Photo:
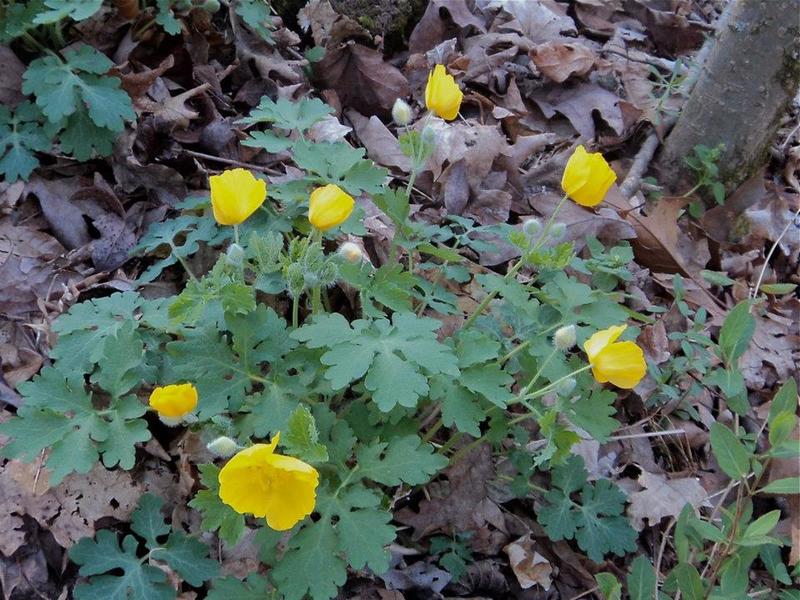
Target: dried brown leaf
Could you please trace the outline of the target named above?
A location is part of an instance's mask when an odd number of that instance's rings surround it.
[[[595,61],[594,53],[587,47],[579,44],[550,42],[536,46],[530,53],[531,60],[543,75],[556,82],[563,82],[573,75],[580,76],[586,75],[593,68]]]
[[[410,93],[408,82],[403,74],[396,68],[384,61],[382,53],[351,41],[328,49],[324,58],[313,66],[324,86],[336,91],[343,105],[354,108],[362,113],[388,116],[397,97],[407,97]]]
[[[5,46],[0,45],[0,65],[2,65],[2,69],[0,69],[0,105],[14,108],[13,107],[24,100],[25,96],[21,93],[22,79],[22,74],[26,67],[15,54],[12,50]]]
[[[652,526],[658,524],[662,518],[669,516],[676,517],[687,503],[696,509],[702,506],[709,505],[708,494],[697,478],[688,477],[684,478],[669,479],[663,475],[651,473],[643,470],[638,480],[643,490],[629,494],[628,499],[630,503],[627,512],[632,521],[632,525],[638,532],[645,528],[645,519]]]
[[[541,586],[545,591],[549,590],[552,584],[553,567],[546,558],[534,550],[535,542],[529,534],[520,538],[503,548],[504,552],[508,555],[511,567],[522,589],[528,589],[536,585]]]

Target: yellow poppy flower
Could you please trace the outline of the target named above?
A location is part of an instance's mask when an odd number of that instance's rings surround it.
[[[269,444],[256,444],[242,450],[232,457],[220,471],[218,478],[220,484],[219,495],[222,502],[230,506],[238,513],[264,517],[271,528],[280,531],[288,530],[313,512],[316,499],[316,491],[319,481],[318,472],[311,466],[296,458],[273,453],[280,439],[277,433]]]
[[[579,145],[569,159],[563,173],[561,185],[564,192],[579,205],[592,207],[602,202],[607,192],[617,177],[604,158],[601,153],[587,153],[583,145]]]
[[[452,120],[456,118],[463,98],[463,94],[453,77],[449,75],[443,65],[437,64],[429,74],[428,80],[425,91],[425,100],[427,108],[436,115],[445,120]]]
[[[156,387],[151,394],[149,400],[150,407],[157,412],[162,419],[175,420],[185,416],[192,412],[196,408],[198,401],[198,394],[196,389],[192,383],[183,383]]]
[[[235,168],[209,178],[211,200],[214,217],[220,225],[237,225],[243,222],[259,208],[265,200],[267,195],[267,187],[264,181],[257,178],[248,170],[241,168]]]
[[[589,359],[593,374],[596,380],[601,383],[609,382],[620,388],[627,389],[634,389],[645,375],[647,368],[643,352],[640,347],[631,341],[615,342],[628,326],[619,325],[594,333],[584,344],[584,349]]]
[[[333,183],[317,188],[310,194],[308,218],[313,227],[321,231],[325,231],[341,224],[349,217],[353,210],[355,203],[354,198]]]

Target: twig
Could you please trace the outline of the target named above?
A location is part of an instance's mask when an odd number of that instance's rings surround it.
[[[182,150],[187,154],[194,157],[249,169],[258,171],[273,175],[281,175],[280,171],[264,166],[216,156],[203,153],[191,150],[186,149]]]

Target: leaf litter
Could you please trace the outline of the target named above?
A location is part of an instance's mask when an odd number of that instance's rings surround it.
[[[402,50],[387,48],[388,40],[367,30],[355,15],[342,14],[328,0],[312,0],[282,20],[300,27],[278,28],[267,43],[230,6],[227,23],[200,19],[174,36],[153,29],[134,39],[113,7],[80,24],[83,39],[113,57],[138,119],[116,142],[112,156],[91,166],[73,164],[54,153],[46,168],[24,185],[0,183],[0,402],[17,407],[16,385],[30,379],[44,363],[53,337],[49,322],[78,300],[128,288],[141,266],[127,256],[143,232],[225,166],[242,164],[284,175],[281,156],[241,146],[244,129],[237,121],[263,94],[287,99],[319,94],[337,111],[311,133],[315,141],[341,140],[362,147],[402,185],[411,167],[398,145],[398,130],[388,117],[397,96],[422,106],[426,72],[437,62],[445,63],[464,88],[463,121],[429,123],[438,136],[437,148],[416,184],[416,214],[441,223],[444,215],[466,215],[481,225],[518,222],[532,214],[547,219],[557,202],[558,175],[575,140],[595,140],[622,179],[635,152],[637,131],[680,106],[680,97],[657,98],[652,73],[681,67],[674,57],[691,57],[712,27],[715,2],[697,2],[691,15],[662,9],[665,2],[578,0],[570,6],[554,0],[431,0],[408,28]],[[765,263],[765,247],[781,239],[766,282],[794,280],[800,246],[796,232],[798,149],[797,129],[786,128],[784,185],[760,173],[697,223],[685,215],[690,198],[664,198],[652,203],[640,191],[628,201],[615,186],[599,211],[569,206],[561,213],[566,237],[581,252],[590,236],[611,244],[628,239],[646,282],[628,287],[654,305],[667,305],[678,292],[693,306],[707,309],[715,328]],[[139,497],[148,489],[169,490],[175,497],[188,496],[197,483],[192,450],[183,445],[176,450],[154,449],[134,474],[99,467],[49,488],[47,470],[13,460],[0,465],[1,587],[6,595],[35,586],[62,594],[35,539],[47,531],[61,552],[102,527],[127,522]],[[408,545],[418,545],[434,534],[475,533],[468,543],[482,558],[464,581],[505,590],[500,584],[569,590],[584,584],[554,544],[534,529],[513,531],[505,502],[492,488],[498,471],[488,446],[483,445],[394,515],[409,528]],[[614,458],[611,442],[591,447],[598,461],[618,473],[635,462],[640,473],[636,479],[617,477],[627,494],[628,514],[636,530],[654,529],[679,513],[686,501],[695,508],[707,505],[711,492],[695,475],[649,470],[671,460],[649,442],[628,445],[626,465]],[[740,369],[750,392],[761,395],[797,372],[800,361],[797,299],[776,296],[756,319],[754,343],[742,356]],[[427,558],[393,552],[393,567],[373,589],[379,598],[400,598],[389,590],[422,590],[439,595],[452,578]],[[24,53],[0,45],[0,103],[10,107],[20,102]],[[681,328],[665,319],[657,321],[640,339],[653,357],[669,358],[668,336]],[[221,557],[228,572],[241,576],[253,569],[247,540]],[[686,434],[692,452],[702,452],[708,432],[688,420],[672,420]],[[720,290],[701,276],[703,269],[725,266],[737,285]],[[364,221],[374,243],[395,233],[376,211]],[[483,249],[476,257],[480,264],[499,264],[515,257]],[[326,51],[323,60],[309,60],[303,34]],[[162,461],[172,453],[181,457],[179,473],[164,468]],[[173,520],[198,528],[173,502]],[[777,463],[770,478],[787,477],[787,464]],[[793,561],[800,551],[795,508]],[[673,274],[684,276],[683,292],[676,291]],[[161,284],[174,285],[166,271]]]

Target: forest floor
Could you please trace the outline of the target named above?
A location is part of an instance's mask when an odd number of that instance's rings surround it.
[[[647,169],[643,180],[626,180],[643,140],[680,110],[688,91],[683,84],[725,4],[724,0],[574,0],[432,0],[428,3],[384,2],[392,20],[341,15],[327,0],[312,0],[272,19],[267,36],[223,0],[221,9],[168,10],[177,28],[166,34],[150,7],[127,19],[114,2],[62,30],[70,43],[91,45],[110,58],[136,113],[107,156],[80,162],[58,150],[39,150],[40,165],[26,181],[0,181],[0,422],[9,421],[25,400],[18,389],[48,365],[57,336],[51,324],[78,302],[136,289],[150,299],[177,295],[188,281],[179,264],[168,266],[144,286],[136,280],[156,262],[154,256],[132,251],[151,225],[177,215],[176,202],[207,194],[209,177],[231,167],[245,167],[277,184],[298,177],[287,155],[241,144],[247,127],[239,122],[266,96],[291,100],[318,96],[335,110],[307,133],[312,142],[346,141],[389,170],[393,186],[405,188],[411,167],[390,115],[396,98],[406,98],[418,119],[424,112],[424,88],[431,66],[444,63],[465,92],[460,114],[413,183],[411,217],[417,223],[439,226],[452,214],[470,219],[476,227],[508,224],[517,229],[529,217],[547,218],[559,200],[561,171],[578,142],[604,154],[619,178],[603,204],[594,211],[568,204],[558,217],[577,255],[590,260],[595,243],[633,249],[621,289],[629,310],[657,316],[642,323],[638,341],[662,379],[650,375],[613,405],[619,425],[604,442],[584,438],[571,452],[582,456],[591,480],[610,478],[627,494],[625,517],[658,568],[675,564],[677,552],[670,531],[687,501],[696,507],[716,507],[729,490],[729,479],[709,449],[712,423],[739,421],[710,385],[698,385],[689,375],[695,350],[685,331],[716,338],[728,311],[749,296],[758,278],[767,297],[755,317],[753,341],[739,361],[749,407],[742,419],[746,428],[765,419],[779,385],[800,375],[800,303],[796,290],[800,252],[800,135],[796,103],[780,125],[768,165],[718,205],[713,199],[713,168],[706,185],[685,196],[698,182],[690,176],[670,191],[659,184],[660,174]],[[388,600],[469,597],[536,599],[613,596],[594,575],[605,570],[624,580],[635,554],[594,563],[573,541],[553,541],[532,517],[542,504],[536,494],[520,498],[507,490],[508,455],[484,443],[394,512],[400,535],[391,547],[392,568],[382,575],[352,570],[338,597]],[[154,427],[155,437],[138,448],[133,470],[94,468],[51,487],[41,460],[0,459],[0,592],[4,600],[69,598],[80,575],[66,553],[77,541],[107,527],[123,532],[141,496],[150,491],[165,499],[173,523],[199,535],[201,522],[186,506],[201,485],[196,465],[209,459],[203,438],[190,428]],[[376,267],[390,260],[394,224],[363,196],[365,235],[340,237],[357,242]],[[777,507],[782,513],[774,534],[790,541],[782,552],[788,567],[800,563],[800,495],[777,495],[756,504],[758,514]],[[12,42],[1,47],[0,102],[13,107],[24,98],[22,73],[34,56],[32,47]],[[260,569],[252,535],[231,548],[204,534],[224,574],[241,578]],[[498,242],[467,251],[475,273],[504,272],[520,253],[513,245]],[[186,260],[193,274],[208,273],[217,258],[211,247],[203,245]],[[796,459],[775,459],[764,481],[798,476]],[[482,297],[473,284],[450,288],[463,310],[473,309]],[[775,588],[767,564],[755,561],[749,571],[752,583]],[[457,328],[462,317],[427,309],[425,314],[441,320],[445,332]],[[179,599],[205,598],[205,589],[183,585]],[[704,169],[714,158],[699,158],[694,163]]]

